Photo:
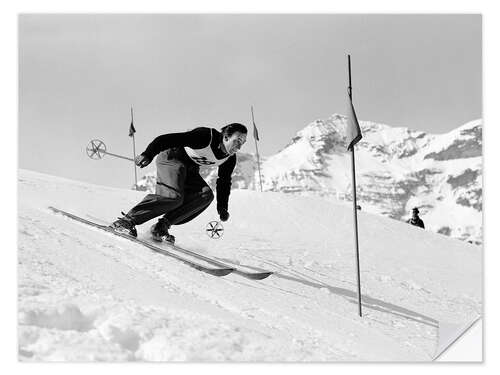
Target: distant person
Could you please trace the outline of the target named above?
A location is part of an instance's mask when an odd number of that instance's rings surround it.
[[[424,229],[425,229],[424,223],[420,217],[419,216],[419,211],[417,207],[416,207],[412,209],[412,217],[406,221],[412,225],[420,227]]]
[[[115,231],[137,237],[137,231],[135,227],[157,217],[162,216],[151,228],[152,240],[161,241],[165,240],[172,243],[176,240],[169,232],[171,225],[180,225],[191,221],[205,210],[215,198],[211,189],[200,175],[199,170],[200,166],[218,166],[218,177],[216,185],[217,210],[221,221],[227,221],[229,217],[228,208],[228,203],[231,187],[232,174],[236,164],[236,153],[246,141],[247,133],[247,128],[239,123],[233,123],[223,127],[220,131],[213,128],[201,127],[182,133],[173,133],[161,135],[153,140],[142,154],[135,158],[135,164],[142,168],[150,164],[156,155],[157,177],[155,194],[149,194],[126,214],[122,212],[123,216],[110,225]]]

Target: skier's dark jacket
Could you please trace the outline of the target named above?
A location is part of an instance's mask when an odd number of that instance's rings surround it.
[[[421,217],[416,217],[418,218],[409,218],[411,219],[407,220],[407,223],[409,223],[415,226],[417,226],[425,229],[424,222],[419,218]]]
[[[153,140],[142,154],[151,160],[158,154],[167,149],[173,149],[176,158],[193,168],[199,168],[199,165],[194,162],[187,154],[184,149],[186,146],[193,149],[201,149],[206,147],[211,140],[210,146],[216,158],[222,159],[228,156],[220,148],[222,141],[222,134],[216,129],[205,127],[199,127],[192,130],[181,133],[170,133],[159,136]],[[231,176],[236,164],[236,154],[234,154],[218,167],[218,178],[216,183],[217,203],[217,209],[228,210],[228,203],[231,187]]]

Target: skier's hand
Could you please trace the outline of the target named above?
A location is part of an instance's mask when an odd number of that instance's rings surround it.
[[[138,155],[135,159],[135,164],[141,168],[143,168],[149,164],[150,164],[151,160],[147,157],[146,156],[141,154],[142,155]]]
[[[221,220],[222,221],[224,222],[228,220],[230,215],[229,214],[227,210],[228,209],[222,208],[218,208],[218,213]]]

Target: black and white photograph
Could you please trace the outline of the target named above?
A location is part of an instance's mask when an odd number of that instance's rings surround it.
[[[18,14],[17,317],[17,361],[22,362],[115,362],[264,363],[419,362],[446,361],[448,350],[469,330],[481,335],[483,310],[483,16],[478,13],[402,14],[264,13],[23,13]],[[482,347],[480,343],[463,361],[482,362]]]

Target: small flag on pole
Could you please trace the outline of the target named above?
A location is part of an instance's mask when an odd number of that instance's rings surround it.
[[[133,137],[133,136],[136,131],[132,121],[129,128],[129,137]]]
[[[262,193],[262,179],[260,165],[260,160],[258,148],[257,141],[259,141],[259,137],[257,129],[255,123],[254,117],[253,106],[251,106],[251,110],[253,127],[253,134],[255,141],[256,153],[257,159],[257,163],[259,174],[260,188]]]
[[[253,135],[255,140],[259,141],[259,137],[257,128],[256,127],[255,122],[253,122]]]
[[[132,137],[133,145],[133,149],[134,161],[136,157],[135,137],[134,135],[136,131],[134,126],[133,123],[134,120],[133,115],[133,109],[131,106],[131,123],[129,129],[129,137]],[[135,163],[134,162],[134,167],[135,185],[133,186],[137,187],[137,167]]]
[[[362,135],[361,131],[356,115],[351,99],[349,97],[348,104],[348,110],[347,115],[348,119],[346,133],[347,138],[346,139],[348,145],[346,150],[350,150],[357,143],[362,139]]]

